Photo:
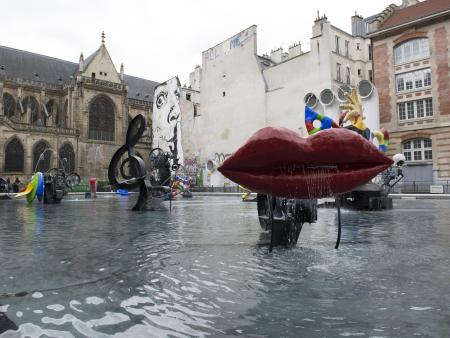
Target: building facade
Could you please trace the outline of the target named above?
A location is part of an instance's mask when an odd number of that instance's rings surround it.
[[[344,92],[348,91],[350,86],[355,87],[362,80],[368,80],[372,77],[370,46],[370,40],[360,35],[352,35],[330,24],[326,16],[318,16],[313,25],[309,51],[303,51],[300,43],[293,44],[286,52],[281,48],[264,55],[257,55],[257,26],[252,26],[212,47],[202,53],[202,66],[197,66],[194,72],[190,74],[190,86],[182,89],[183,98],[192,102],[189,109],[182,110],[183,146],[185,156],[190,162],[195,161],[203,166],[209,162],[210,177],[204,179],[204,185],[223,185],[223,176],[213,171],[224,159],[241,145],[256,131],[266,126],[282,126],[298,131],[301,135],[307,136],[304,121],[304,109],[305,103],[320,112],[335,112],[333,118],[337,119],[339,102],[345,99]]]
[[[405,0],[401,6],[391,5],[378,15],[374,16],[367,24],[368,36],[372,39],[373,51],[374,80],[380,96],[380,123],[390,131],[390,155],[403,152],[407,161],[405,181],[416,182],[441,183],[450,179],[450,2],[446,0],[427,0],[422,2]]]
[[[104,34],[99,49],[85,59],[82,53],[77,63],[62,60],[21,50],[0,46],[0,177],[21,178],[26,179],[36,170],[43,171],[64,165],[68,172],[76,171],[83,179],[94,176],[100,179],[106,179],[109,162],[114,152],[124,143],[127,127],[131,118],[140,113],[146,117],[149,125],[147,134],[137,146],[138,151],[145,160],[151,148],[151,117],[154,89],[158,83],[124,74],[123,63],[119,72],[115,68],[104,42]]]

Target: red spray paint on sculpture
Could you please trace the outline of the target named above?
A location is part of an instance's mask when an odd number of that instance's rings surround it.
[[[221,173],[233,181],[253,191],[279,197],[298,198],[319,198],[347,192],[367,182],[392,164],[392,160],[387,157],[373,144],[354,132],[346,129],[329,129],[322,131],[307,138],[303,138],[293,131],[285,128],[266,127],[258,131],[240,148],[218,168]]]

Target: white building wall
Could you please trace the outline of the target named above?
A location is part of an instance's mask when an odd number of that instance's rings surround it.
[[[199,157],[203,161],[213,158],[216,153],[230,154],[255,132],[266,125],[265,106],[265,84],[256,54],[256,26],[252,26],[202,53],[203,58],[201,77],[201,93],[200,97],[201,117],[197,119],[193,135],[199,142]]]
[[[224,185],[223,177],[216,171],[207,171],[205,164],[212,159],[215,165],[237,149],[256,131],[266,126],[284,126],[307,136],[304,121],[305,96],[309,93],[315,94],[318,100],[322,90],[329,88],[337,95],[338,88],[345,83],[345,70],[348,65],[351,71],[351,85],[356,86],[359,81],[368,78],[368,40],[358,37],[354,37],[334,27],[324,18],[318,18],[314,23],[310,52],[302,53],[300,45],[292,46],[287,54],[281,49],[273,51],[269,57],[262,58],[257,55],[257,43],[256,26],[252,26],[217,45],[203,52],[202,68],[198,67],[190,75],[190,90],[200,92],[200,105],[197,109],[198,116],[194,116],[191,105],[181,112],[190,115],[182,120],[188,125],[183,125],[183,148],[190,158],[196,158],[205,167],[204,185]],[[333,116],[329,107],[323,107],[319,102],[315,110]],[[335,35],[341,36],[340,54],[335,51]],[[341,64],[341,82],[336,81],[336,62]],[[349,41],[349,56],[345,55],[345,40]],[[339,102],[335,98],[334,119],[337,115]],[[360,49],[356,49],[357,43],[361,44]],[[361,69],[359,77],[357,69]]]

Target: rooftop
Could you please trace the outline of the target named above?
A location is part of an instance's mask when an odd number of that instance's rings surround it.
[[[450,0],[428,0],[403,8],[396,8],[391,16],[386,19],[378,28],[378,30],[382,30],[390,28],[415,20],[422,18],[425,18],[431,15],[450,10]]]
[[[48,56],[8,47],[4,46],[0,46],[0,75],[4,75],[12,77],[55,85],[62,85],[69,82],[71,78],[76,76],[78,69],[78,63],[76,63]],[[154,94],[154,89],[159,83],[157,82],[129,75],[124,75],[124,82],[128,87],[128,98],[152,102]]]

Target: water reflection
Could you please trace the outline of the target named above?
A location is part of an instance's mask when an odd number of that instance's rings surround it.
[[[260,246],[260,232],[254,203],[242,203],[234,198],[197,198],[175,202],[172,211],[130,212],[132,198],[117,197],[87,201],[64,200],[59,207],[35,205],[29,206],[23,201],[8,201],[0,204],[0,212],[5,220],[0,226],[0,259],[2,263],[0,278],[0,310],[19,326],[19,330],[3,333],[2,337],[32,336],[75,337],[127,336],[134,337],[154,335],[165,337],[246,336],[322,337],[327,336],[444,336],[450,328],[448,321],[450,298],[449,293],[443,291],[449,280],[450,228],[446,223],[450,213],[442,202],[399,202],[393,211],[368,213],[349,211],[343,212],[343,239],[339,250],[333,249],[337,229],[335,210],[319,209],[319,223],[311,225],[305,225],[296,248],[288,250],[279,248],[269,254],[267,246]]]

